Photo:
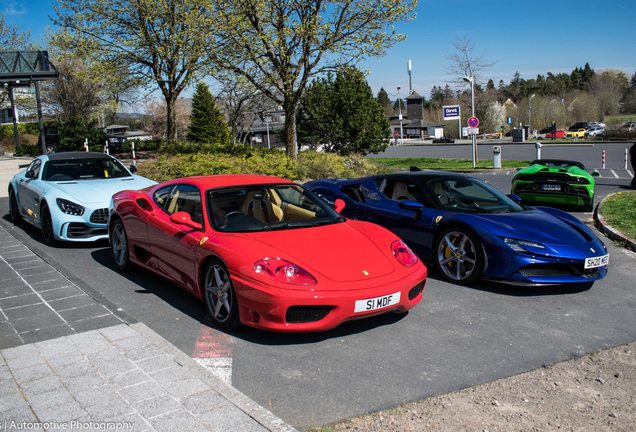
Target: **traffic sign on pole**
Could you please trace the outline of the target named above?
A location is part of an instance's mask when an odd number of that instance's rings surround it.
[[[478,118],[474,117],[470,117],[468,120],[468,126],[472,128],[474,128],[478,127],[479,123],[479,122]]]

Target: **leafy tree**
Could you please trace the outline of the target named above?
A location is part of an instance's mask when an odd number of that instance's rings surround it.
[[[284,140],[287,153],[292,159],[297,159],[296,136],[296,111],[302,95],[312,78],[336,71],[365,57],[384,55],[387,48],[407,38],[395,31],[394,25],[402,21],[412,21],[416,2],[412,0],[379,0],[372,2],[364,0],[346,0],[335,2],[326,2],[322,0],[217,0],[211,3],[214,18],[207,30],[195,29],[199,32],[211,34],[215,40],[209,43],[208,55],[217,67],[245,77],[260,91],[278,105],[282,106],[285,112]]]
[[[17,25],[9,26],[5,23],[4,14],[0,14],[0,45],[3,50],[9,50],[32,49],[36,48],[30,43],[30,30],[26,32],[20,30]]]
[[[300,142],[316,147],[322,145],[326,151],[346,155],[354,153],[377,153],[385,150],[390,141],[390,124],[386,118],[382,107],[375,102],[372,91],[361,71],[354,68],[348,68],[334,75],[329,73],[327,77],[314,80],[308,88],[301,101],[301,109],[298,128]]]
[[[102,150],[106,139],[106,135],[104,131],[96,127],[96,120],[91,121],[84,117],[65,118],[64,125],[60,127],[58,131],[60,139],[60,143],[62,147],[67,147],[71,150],[80,151],[84,150],[84,145],[85,139],[88,139],[88,145],[91,150]]]
[[[176,103],[180,94],[207,66],[204,56],[204,50],[208,42],[208,34],[201,30],[213,10],[207,6],[207,0],[61,0],[54,6],[57,16],[53,21],[68,32],[67,46],[80,50],[92,58],[123,67],[145,82],[152,82],[159,88],[166,102],[166,118],[167,136],[171,139],[177,139]]]
[[[36,48],[30,41],[30,30],[26,32],[21,31],[17,25],[9,26],[5,23],[4,14],[0,14],[0,46],[2,50],[11,50],[34,49]],[[3,88],[0,91],[0,106],[5,106],[9,101],[9,95],[7,90]],[[16,105],[19,105],[18,101],[16,99]]]
[[[192,111],[190,117],[190,125],[188,129],[187,139],[191,141],[210,143],[228,144],[230,135],[226,122],[216,104],[207,84],[199,82],[193,95],[192,102]]]

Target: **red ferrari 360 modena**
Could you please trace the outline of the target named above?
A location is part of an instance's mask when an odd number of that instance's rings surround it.
[[[372,223],[346,219],[338,214],[344,206],[343,200],[336,200],[335,209],[321,198],[293,182],[275,177],[255,175],[215,175],[176,179],[140,190],[119,192],[113,196],[110,207],[109,237],[116,266],[121,270],[127,270],[134,264],[154,272],[184,289],[205,302],[215,324],[220,328],[231,329],[242,323],[253,327],[280,332],[327,331],[343,322],[388,312],[406,312],[421,300],[428,270],[410,249],[390,231]]]

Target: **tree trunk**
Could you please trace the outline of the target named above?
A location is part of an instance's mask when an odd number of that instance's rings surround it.
[[[291,103],[284,104],[285,115],[285,119],[286,147],[286,152],[287,156],[296,161],[298,156],[297,150],[296,131],[295,104]]]
[[[166,98],[167,117],[166,132],[166,138],[169,142],[170,140],[177,141],[176,109],[176,98],[171,95]]]

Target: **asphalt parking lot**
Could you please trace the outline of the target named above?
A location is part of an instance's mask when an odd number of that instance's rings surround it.
[[[42,243],[40,232],[28,226],[14,226],[7,220],[8,204],[6,198],[0,198],[0,226],[125,322],[142,322],[190,356],[213,369],[237,389],[297,428],[326,424],[360,414],[377,411],[526,371],[609,347],[636,340],[636,281],[633,276],[634,256],[606,241],[610,255],[609,275],[597,283],[565,287],[523,288],[484,283],[463,287],[444,283],[431,267],[423,301],[406,315],[387,315],[345,324],[329,332],[305,335],[278,335],[245,328],[230,333],[217,331],[209,326],[203,305],[179,289],[144,271],[122,274],[116,270],[106,244],[84,246],[68,245],[49,247]],[[600,180],[596,200],[628,183],[631,177],[618,169],[616,178],[610,172]],[[504,171],[484,174],[492,184],[507,193],[512,173]],[[590,215],[576,214],[585,220]]]

